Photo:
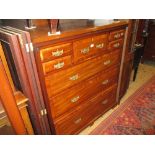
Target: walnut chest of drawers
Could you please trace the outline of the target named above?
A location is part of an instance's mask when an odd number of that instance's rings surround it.
[[[87,31],[82,30],[78,32],[66,33],[66,35],[61,34],[60,36],[49,37],[44,43],[38,44],[35,45],[36,53],[36,60],[44,97],[48,111],[49,120],[51,124],[54,134],[76,134],[86,127],[94,122],[97,118],[116,105],[117,103],[116,99],[118,90],[120,71],[121,61],[123,57],[122,54],[124,43],[126,24],[111,24],[111,26],[104,26],[99,28],[87,29]]]

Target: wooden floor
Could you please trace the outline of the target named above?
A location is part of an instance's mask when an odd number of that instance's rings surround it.
[[[146,64],[140,64],[136,79],[133,83],[132,78],[133,77],[131,74],[131,79],[128,91],[127,92],[123,98],[121,100],[121,104],[130,96],[140,87],[154,75],[155,75],[155,63],[149,62],[144,63]],[[120,106],[116,106],[114,109],[112,109],[105,114],[95,121],[93,125],[88,127],[79,134],[83,135],[87,135],[94,129],[106,118],[114,111]]]

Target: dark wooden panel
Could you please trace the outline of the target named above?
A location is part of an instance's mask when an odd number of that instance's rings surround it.
[[[143,61],[148,60],[155,61],[155,24],[151,23],[150,22],[148,33],[149,33],[146,43],[145,47],[142,61],[145,62]]]

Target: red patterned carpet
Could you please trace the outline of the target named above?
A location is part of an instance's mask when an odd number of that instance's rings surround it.
[[[94,135],[155,135],[155,76],[154,76],[145,84],[140,88],[130,97],[122,104],[121,104],[119,108],[115,111],[105,120],[89,134]]]

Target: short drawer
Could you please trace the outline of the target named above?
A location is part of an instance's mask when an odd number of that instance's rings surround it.
[[[73,42],[73,48],[74,58],[74,62],[78,62],[83,60],[84,59],[88,57],[90,57],[90,56],[95,54],[94,45],[93,41],[92,43],[92,38],[87,38],[85,39],[84,39]]]
[[[62,56],[64,56],[70,54],[72,49],[72,44],[70,43],[66,43],[68,44],[63,44],[55,46],[49,47],[44,48],[40,49],[40,55],[41,61],[46,61],[61,57]]]
[[[46,62],[42,64],[43,68],[44,75],[48,74],[48,73],[53,71],[56,70],[54,71],[58,70],[63,69],[71,65],[71,56],[67,56],[60,58],[47,62]]]
[[[116,30],[118,31],[114,31],[110,32],[109,39],[109,41],[113,41],[121,38],[124,38],[125,32],[125,30]]]
[[[119,50],[112,53],[107,54],[103,56],[92,59],[80,64],[70,68],[52,74],[45,77],[45,82],[47,90],[48,95],[49,97],[58,93],[69,87],[70,87],[90,77],[103,70],[108,69],[108,67],[119,64],[120,62],[121,55],[121,51]]]
[[[102,34],[104,35],[101,35],[94,37],[80,40],[73,42],[74,59],[74,62],[79,62],[83,60],[85,60],[90,57],[94,56],[107,49],[107,34]]]
[[[119,67],[115,68],[114,68],[109,71],[104,72],[100,73],[89,79],[84,81],[83,82],[64,91],[58,95],[54,97],[51,98],[51,104],[50,102],[53,117],[58,117],[64,113],[75,107],[80,105],[81,103],[89,98],[93,95],[114,84],[118,82],[118,79]]]
[[[95,49],[98,53],[106,50],[107,48],[108,38],[108,34],[104,34],[102,35],[101,35],[93,37],[93,41],[94,43]]]
[[[111,50],[121,49],[123,46],[123,39],[118,39],[120,40],[113,41],[109,43],[108,49]]]
[[[104,93],[102,92],[96,95],[90,100],[86,102],[80,107],[75,108],[75,109],[68,113],[64,115],[60,118],[56,120],[55,121],[56,134],[74,134],[79,132],[90,123],[95,120],[95,119],[106,111],[114,105],[116,104],[116,92],[117,86],[115,85],[113,86],[105,92]]]

